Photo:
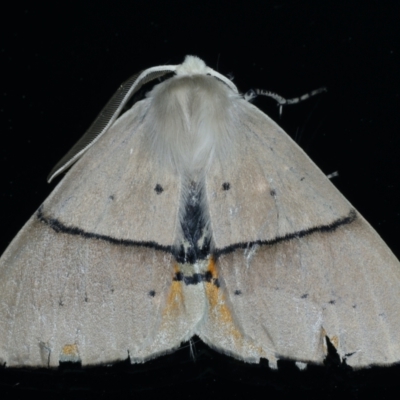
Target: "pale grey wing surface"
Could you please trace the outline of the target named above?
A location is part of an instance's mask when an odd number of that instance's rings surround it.
[[[51,227],[41,221],[34,215],[4,254],[0,262],[0,360],[8,366],[57,366],[60,361],[80,361],[83,365],[105,363],[130,358],[134,361],[143,361],[177,347],[185,337],[188,328],[184,326],[188,317],[183,309],[174,314],[175,331],[171,329],[171,316],[167,306],[172,288],[174,270],[173,266],[174,260],[171,254],[149,248],[114,244],[101,240],[63,233],[55,233]],[[161,328],[167,324],[170,328],[166,331]]]
[[[220,256],[216,265],[219,282],[220,302],[228,311],[230,323],[215,324],[212,302],[208,316],[198,333],[203,340],[218,349],[250,362],[257,362],[259,358],[267,358],[274,365],[277,359],[284,358],[306,362],[322,363],[327,353],[325,338],[326,335],[348,365],[358,368],[373,365],[387,365],[400,361],[400,268],[399,263],[383,241],[359,214],[353,223],[340,226],[334,232],[320,232],[270,245],[262,245],[246,250],[240,249]],[[234,332],[234,336],[226,336],[227,331]]]
[[[334,186],[309,158],[277,124],[255,107],[243,100],[237,100],[236,120],[238,124],[230,128],[236,130],[231,136],[235,138],[226,157],[215,158],[206,179],[206,187],[213,237],[216,249],[223,249],[233,244],[257,241],[272,241],[279,237],[283,237],[305,229],[333,224],[343,218],[351,217],[352,207]]]
[[[289,358],[301,361],[322,362],[326,352],[325,335],[329,337],[342,358],[346,358],[349,365],[360,367],[375,364],[389,364],[400,360],[400,264],[379,236],[348,202],[297,145],[273,121],[249,104],[248,111],[241,117],[243,136],[236,144],[242,151],[236,151],[231,160],[215,160],[206,182],[212,234],[218,258],[215,265],[215,274],[220,284],[217,295],[209,299],[209,313],[197,333],[204,341],[221,350],[248,361],[256,361],[261,357],[269,359],[273,366],[278,358]],[[215,319],[226,321],[217,325]]]
[[[142,102],[124,116],[76,163],[54,191],[18,234],[0,260],[0,359],[9,366],[56,366],[61,361],[81,361],[83,365],[105,363],[130,357],[133,362],[140,362],[176,348],[184,340],[189,339],[203,309],[204,299],[198,303],[196,293],[187,300],[183,283],[175,280],[177,266],[171,250],[178,237],[178,209],[180,202],[180,179],[169,170],[156,167],[157,160],[151,160],[145,138],[146,133],[141,123],[144,118],[146,102]]]
[[[159,157],[151,151],[150,135],[146,123],[146,114],[150,102],[146,100],[135,104],[131,110],[124,114],[74,166],[55,189],[44,203],[42,209],[43,218],[50,221],[55,219],[62,227],[70,228],[77,227],[90,235],[108,238],[113,241],[120,241],[140,243],[155,243],[159,247],[171,247],[180,231],[179,214],[179,206],[181,187],[181,179],[171,167],[159,164]]]

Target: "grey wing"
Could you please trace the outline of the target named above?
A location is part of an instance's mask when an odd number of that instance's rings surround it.
[[[223,249],[234,243],[257,241],[272,241],[301,230],[330,225],[341,219],[351,216],[353,208],[334,186],[309,158],[278,125],[251,104],[241,100],[240,119],[240,124],[230,128],[236,131],[231,136],[235,138],[225,157],[215,158],[207,176],[206,185],[214,244],[217,249]]]
[[[229,324],[219,317],[215,322],[211,311],[199,334],[204,341],[217,348],[247,361],[256,362],[261,358],[267,358],[274,365],[279,358],[287,358],[300,361],[321,363],[327,353],[325,335],[329,338],[342,359],[346,359],[348,365],[355,367],[391,364],[400,361],[400,306],[400,269],[398,261],[365,220],[360,215],[354,223],[340,227],[334,232],[316,233],[302,238],[285,241],[271,245],[255,245],[246,250],[240,249],[220,256],[216,265],[217,274],[220,284],[220,302],[230,314]]]
[[[173,169],[159,163],[159,159],[152,151],[151,135],[148,130],[145,118],[149,102],[143,101],[138,103],[128,112],[123,115],[84,155],[67,174],[44,203],[42,209],[43,217],[49,220],[56,220],[58,224],[67,227],[77,227],[87,233],[117,241],[129,241],[137,243],[155,243],[160,247],[170,248],[180,231],[179,213],[181,178]]]
[[[182,340],[177,329],[172,335],[159,338],[164,319],[168,320],[166,305],[173,279],[173,259],[171,255],[162,251],[144,247],[121,246],[103,241],[65,233],[55,233],[51,227],[43,223],[34,215],[3,256],[0,263],[0,318],[2,322],[0,328],[0,358],[9,366],[57,366],[60,361],[80,361],[83,365],[104,363],[129,358],[135,361],[143,361],[178,346]]]
[[[146,157],[146,134],[141,127],[142,114],[134,110],[125,115],[76,163],[54,191],[23,228],[0,259],[0,359],[9,366],[56,366],[61,361],[80,361],[83,365],[104,363],[129,358],[134,362],[140,362],[171,350],[192,334],[193,318],[187,309],[181,282],[175,282],[176,266],[171,250],[178,234],[177,228],[180,184],[179,178],[166,169],[160,171],[155,161]]]
[[[351,366],[362,367],[374,364],[390,364],[400,360],[400,264],[379,236],[351,206],[296,144],[266,116],[250,107],[250,116],[244,123],[248,127],[246,138],[239,144],[246,151],[238,152],[234,163],[228,164],[222,160],[210,177],[207,184],[207,196],[215,201],[210,201],[210,223],[216,249],[215,274],[220,284],[217,301],[210,301],[209,313],[198,333],[210,345],[247,361],[256,362],[262,357],[269,359],[273,366],[280,357],[306,362],[322,362],[326,354],[325,335],[329,338],[341,357]],[[229,182],[229,190],[221,190],[222,182]],[[217,307],[221,313],[213,312]]]

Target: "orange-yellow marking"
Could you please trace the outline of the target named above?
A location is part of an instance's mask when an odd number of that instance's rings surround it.
[[[165,315],[174,314],[175,317],[181,312],[181,308],[184,304],[184,299],[182,287],[182,281],[172,281],[171,289],[168,296],[166,306],[163,313],[165,318]],[[178,265],[174,264],[174,276],[180,272]]]
[[[338,349],[339,345],[339,339],[337,335],[335,335],[331,337],[329,337],[325,329],[323,328],[322,327],[321,336],[322,334],[323,343],[323,347],[325,351],[326,355],[328,353],[328,349],[327,344],[325,337],[328,337],[331,344],[336,348],[334,349]]]
[[[212,278],[210,282],[204,281],[204,288],[209,307],[208,317],[212,320],[212,324],[218,327],[219,332],[226,338],[228,342],[232,341],[236,343],[234,347],[241,348],[248,348],[253,349],[254,354],[266,357],[265,351],[260,347],[255,345],[251,339],[243,336],[241,332],[237,327],[231,312],[226,302],[224,292],[215,284],[218,277],[218,273],[214,259],[211,257],[208,264],[207,272],[211,274]],[[171,286],[167,299],[167,304],[163,311],[162,322],[160,330],[166,332],[175,332],[177,329],[177,324],[180,325],[185,322],[179,320],[185,310],[184,287],[184,280],[178,281],[173,280]],[[181,271],[179,265],[175,264],[173,268],[173,276],[177,276]]]
[[[339,340],[338,336],[334,335],[336,336],[333,336],[329,338],[333,346],[337,349],[338,349],[339,344]]]
[[[62,349],[62,354],[63,356],[72,357],[79,357],[78,347],[77,344],[66,344],[68,345],[64,345]]]
[[[208,271],[212,274],[213,280],[212,282],[205,282],[205,288],[206,294],[209,301],[211,314],[210,317],[216,319],[214,323],[226,330],[225,337],[232,337],[237,348],[246,348],[253,349],[254,354],[258,354],[260,356],[267,357],[262,347],[255,345],[253,341],[249,337],[245,338],[239,329],[237,328],[231,312],[229,308],[226,304],[225,297],[222,290],[217,287],[214,282],[218,277],[217,269],[213,257],[211,257],[208,267]]]
[[[243,340],[242,336],[239,330],[236,328],[231,312],[226,304],[224,296],[222,291],[212,282],[205,282],[205,289],[207,297],[209,301],[211,312],[211,316],[216,319],[216,323],[220,325],[228,328],[229,334],[233,336],[237,340]],[[217,271],[213,257],[211,257],[208,267],[208,271],[212,274],[213,280],[217,279],[218,277]]]

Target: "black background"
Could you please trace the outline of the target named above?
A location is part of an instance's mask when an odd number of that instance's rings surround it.
[[[1,127],[0,164],[0,254],[52,189],[55,184],[46,184],[46,177],[53,166],[84,132],[120,83],[139,70],[156,65],[181,63],[186,54],[197,54],[211,67],[226,75],[231,73],[241,92],[256,87],[274,91],[286,97],[293,97],[325,85],[329,92],[298,105],[284,108],[281,120],[273,100],[258,98],[255,103],[281,125],[299,144],[325,173],[340,172],[333,182],[379,233],[399,258],[400,254],[399,232],[400,228],[400,138],[399,129],[400,3],[396,1],[277,0],[273,1],[147,1],[22,2],[3,10],[0,41],[1,88],[0,121]],[[300,373],[291,362],[281,362],[279,371],[271,371],[266,364],[248,365],[214,352],[195,339],[195,360],[186,345],[176,352],[142,365],[119,364],[114,366],[83,369],[66,365],[57,371],[0,369],[0,392],[15,397],[39,395],[54,398],[102,398],[119,396],[192,398],[226,396],[230,398],[320,397],[391,398],[400,381],[400,367],[376,368],[354,372],[330,358],[325,366],[311,367]]]

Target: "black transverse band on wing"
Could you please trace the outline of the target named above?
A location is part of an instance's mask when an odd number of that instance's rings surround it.
[[[127,239],[118,238],[86,231],[78,227],[68,226],[64,224],[55,218],[47,217],[43,214],[43,205],[37,210],[37,218],[42,222],[52,228],[55,232],[81,236],[81,237],[91,239],[103,240],[112,244],[127,246],[137,246],[151,248],[171,253],[172,255],[176,256],[175,246],[164,246],[152,241],[135,241]],[[348,225],[356,220],[357,215],[355,210],[351,210],[347,216],[337,219],[329,224],[313,227],[287,234],[281,237],[277,237],[273,239],[239,243],[235,243],[224,248],[220,249],[215,249],[212,253],[215,258],[223,254],[230,253],[241,248],[249,248],[255,245],[274,245],[281,242],[300,238],[311,235],[318,232],[327,233],[331,232],[344,225]],[[179,257],[178,262],[186,262]]]
[[[128,239],[116,238],[106,235],[99,234],[85,231],[81,228],[72,226],[68,226],[64,224],[55,218],[47,217],[44,215],[42,210],[43,206],[40,206],[37,212],[37,218],[42,222],[52,228],[55,232],[81,236],[84,238],[102,240],[108,242],[112,244],[126,246],[138,246],[145,247],[172,253],[173,255],[173,246],[167,246],[161,245],[155,242],[149,241],[133,241]]]
[[[283,236],[268,240],[259,240],[250,242],[246,242],[233,244],[221,249],[216,249],[213,253],[215,257],[217,257],[222,254],[226,254],[234,251],[240,248],[249,248],[255,245],[274,245],[282,242],[300,238],[311,235],[318,232],[327,233],[331,232],[335,230],[344,225],[350,224],[356,220],[357,214],[355,210],[351,210],[347,216],[334,220],[332,223],[309,228],[291,233],[287,234]]]

